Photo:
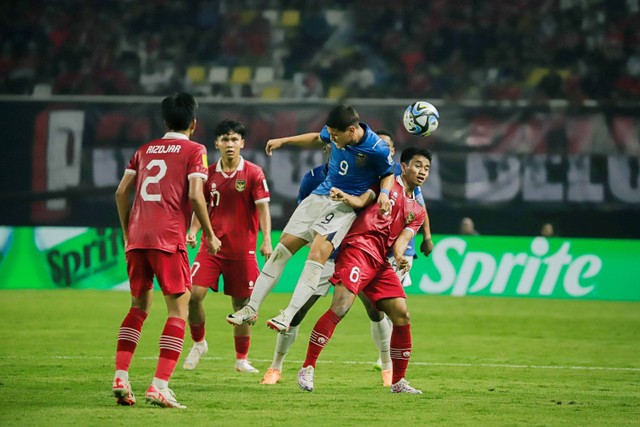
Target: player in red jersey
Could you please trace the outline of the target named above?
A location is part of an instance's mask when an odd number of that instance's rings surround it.
[[[245,126],[238,121],[223,120],[216,126],[215,133],[217,138],[215,144],[220,153],[220,160],[209,168],[209,176],[204,189],[209,208],[209,216],[215,233],[222,243],[220,251],[214,256],[207,253],[208,243],[203,241],[192,267],[193,290],[190,301],[189,320],[191,335],[194,343],[183,365],[184,369],[193,370],[209,348],[205,338],[205,312],[202,304],[209,288],[217,292],[220,275],[224,278],[224,293],[230,296],[234,311],[240,310],[247,304],[259,272],[256,256],[256,246],[259,226],[263,236],[263,241],[259,249],[262,256],[268,259],[272,252],[271,237],[271,220],[269,208],[270,195],[265,176],[259,166],[244,159],[241,155],[241,150],[244,146]],[[245,324],[234,329],[236,357],[235,370],[242,372],[258,373],[247,359],[250,343],[251,325]],[[196,217],[187,236],[187,242],[195,247],[199,224]]]
[[[391,392],[421,394],[421,391],[410,386],[404,377],[411,352],[411,334],[405,293],[400,279],[387,259],[387,254],[391,247],[399,269],[407,269],[410,264],[404,255],[409,242],[422,225],[426,215],[425,211],[414,199],[414,189],[427,179],[432,155],[428,150],[411,147],[402,152],[401,159],[402,174],[396,180],[389,196],[392,207],[390,214],[380,215],[378,207],[371,204],[358,216],[343,241],[337,257],[334,275],[330,280],[334,285],[334,293],[330,309],[319,319],[312,331],[305,361],[298,374],[298,382],[301,388],[313,392],[315,364],[320,353],[331,337],[337,325],[350,309],[358,292],[362,291],[378,308],[386,313],[393,323],[390,347],[393,370]],[[333,200],[350,200],[354,197],[334,188],[330,193]]]
[[[163,120],[169,131],[161,138],[143,145],[133,156],[116,191],[116,202],[123,234],[132,299],[130,309],[119,329],[116,357],[116,370],[112,390],[119,405],[133,405],[136,401],[129,382],[128,370],[139,339],[142,327],[151,307],[154,275],[162,290],[168,310],[168,316],[160,341],[160,353],[154,378],[145,395],[148,402],[162,407],[183,408],[168,385],[182,350],[191,284],[185,237],[192,210],[202,223],[203,233],[213,255],[220,247],[220,242],[215,236],[208,217],[202,186],[207,178],[207,153],[205,147],[189,139],[195,129],[197,102],[192,95],[182,93],[163,99],[162,104]],[[130,201],[134,188],[135,194],[132,207]]]

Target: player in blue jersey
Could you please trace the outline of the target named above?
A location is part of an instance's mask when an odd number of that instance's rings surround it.
[[[339,104],[329,112],[325,125],[319,133],[309,133],[288,137],[272,139],[267,142],[266,149],[267,156],[285,145],[312,147],[330,144],[331,151],[326,178],[296,209],[284,229],[279,242],[264,266],[257,280],[249,303],[242,309],[226,317],[227,321],[234,325],[256,322],[259,307],[277,282],[288,260],[303,246],[310,244],[309,253],[289,306],[277,316],[267,321],[268,326],[279,331],[287,330],[294,315],[316,291],[324,265],[332,252],[337,248],[355,219],[356,214],[349,204],[329,198],[332,187],[357,197],[369,192],[370,188],[379,183],[381,190],[377,200],[382,214],[390,212],[389,192],[394,184],[393,163],[388,145],[372,130],[365,124],[360,122],[359,115],[353,107]]]
[[[335,267],[334,261],[337,251],[335,251],[326,263],[322,272],[317,290],[297,312],[290,323],[290,328],[278,334],[273,359],[260,384],[277,384],[280,380],[283,362],[288,351],[295,341],[297,337],[299,326],[307,313],[319,298],[327,295],[331,286],[329,279],[333,274]],[[372,339],[378,350],[379,356],[374,368],[381,371],[383,386],[391,386],[392,372],[390,353],[390,340],[392,329],[391,322],[387,316],[373,305],[365,295],[359,294],[370,320],[370,328]],[[304,175],[299,186],[298,199],[298,205],[324,180],[329,166],[325,163],[312,169]],[[392,155],[394,151],[394,143],[392,135],[389,131],[383,129],[375,132],[389,145]],[[395,260],[391,253],[389,260],[403,282],[412,283],[407,272],[403,273],[397,267]],[[405,256],[412,261],[416,254],[413,238],[409,248],[408,246]],[[414,190],[414,196],[421,206],[425,205],[421,190],[419,186]],[[425,219],[425,236],[431,236],[427,219]],[[423,251],[424,255],[428,257],[433,247],[433,243],[427,251]],[[395,171],[396,176],[401,174],[401,167],[399,172]],[[328,150],[325,145],[325,155]]]

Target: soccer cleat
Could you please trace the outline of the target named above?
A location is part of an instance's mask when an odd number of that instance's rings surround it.
[[[418,394],[422,394],[422,391],[414,388],[409,385],[408,381],[407,381],[403,378],[396,383],[391,385],[390,391],[393,393],[401,393]]]
[[[159,406],[163,408],[172,408],[185,409],[188,407],[177,402],[174,392],[171,389],[167,388],[161,390],[156,388],[152,385],[150,385],[145,394],[146,400],[149,403],[153,405]]]
[[[279,382],[281,377],[281,371],[278,370],[273,368],[268,368],[264,376],[260,382],[260,384],[273,385]]]
[[[284,311],[280,311],[279,315],[273,318],[269,319],[266,323],[268,327],[278,332],[285,332],[289,330],[290,325],[291,321],[285,313]]]
[[[133,406],[136,402],[135,397],[133,393],[129,382],[121,378],[116,377],[113,384],[112,389],[113,394],[116,399],[116,404],[124,406]]]
[[[298,373],[298,383],[301,389],[311,392],[314,390],[314,367],[310,365],[309,366],[301,368]]]
[[[383,386],[388,387],[392,386],[392,370],[390,369],[388,370],[382,370],[381,373],[382,378]]]
[[[373,370],[377,371],[381,371],[382,369],[382,362],[380,356],[375,363],[373,365]]]
[[[259,373],[259,370],[252,366],[248,360],[244,359],[237,359],[235,363],[235,370],[239,372],[254,373]]]
[[[208,345],[205,339],[204,341],[194,343],[189,353],[184,362],[183,367],[186,370],[194,370],[198,364],[202,356],[206,354],[208,350]]]
[[[252,325],[256,323],[258,317],[258,313],[251,307],[247,305],[241,309],[232,314],[228,315],[226,319],[228,323],[233,324],[231,325],[239,326],[244,324],[248,324]]]

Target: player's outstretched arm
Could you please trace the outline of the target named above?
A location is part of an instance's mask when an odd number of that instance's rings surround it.
[[[189,178],[189,199],[195,216],[200,223],[203,231],[203,235],[209,244],[208,252],[212,255],[214,255],[220,250],[221,244],[220,240],[214,234],[206,206],[206,203],[203,192],[203,180],[197,177]]]
[[[262,256],[267,260],[271,255],[273,251],[271,239],[271,218],[270,214],[269,203],[260,203],[256,205],[258,213],[260,231],[261,231],[263,238],[262,242],[260,246],[259,250]]]
[[[132,174],[124,174],[119,184],[115,194],[117,208],[120,222],[123,233],[124,244],[126,249],[128,239],[128,226],[131,208],[130,197],[136,183],[136,175]]]
[[[268,140],[265,149],[267,155],[270,156],[272,155],[274,150],[280,149],[283,145],[295,145],[299,146],[308,147],[321,146],[323,142],[320,137],[320,133],[307,133],[294,136],[279,138],[272,139]]]
[[[341,201],[348,205],[354,209],[361,209],[371,204],[375,199],[375,192],[369,189],[364,193],[359,196],[350,195],[339,189],[333,186],[330,190],[330,198],[335,201]]]

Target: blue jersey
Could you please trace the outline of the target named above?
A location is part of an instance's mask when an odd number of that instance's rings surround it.
[[[407,248],[404,255],[412,257],[417,259],[417,252],[415,246],[415,237],[413,237],[408,244]],[[420,186],[417,186],[414,190],[414,196],[417,203],[424,208],[425,203]],[[400,163],[395,163],[394,172],[395,176],[399,176],[402,172]],[[389,255],[392,256],[394,252],[390,251]]]
[[[360,123],[365,132],[363,138],[356,144],[347,146],[343,149],[338,148],[331,140],[327,127],[323,127],[320,136],[324,143],[331,144],[331,155],[328,164],[328,172],[325,179],[311,194],[329,195],[331,187],[335,187],[350,195],[359,196],[379,182],[381,178],[393,173],[393,160],[390,154],[389,146],[374,132],[366,124]]]

